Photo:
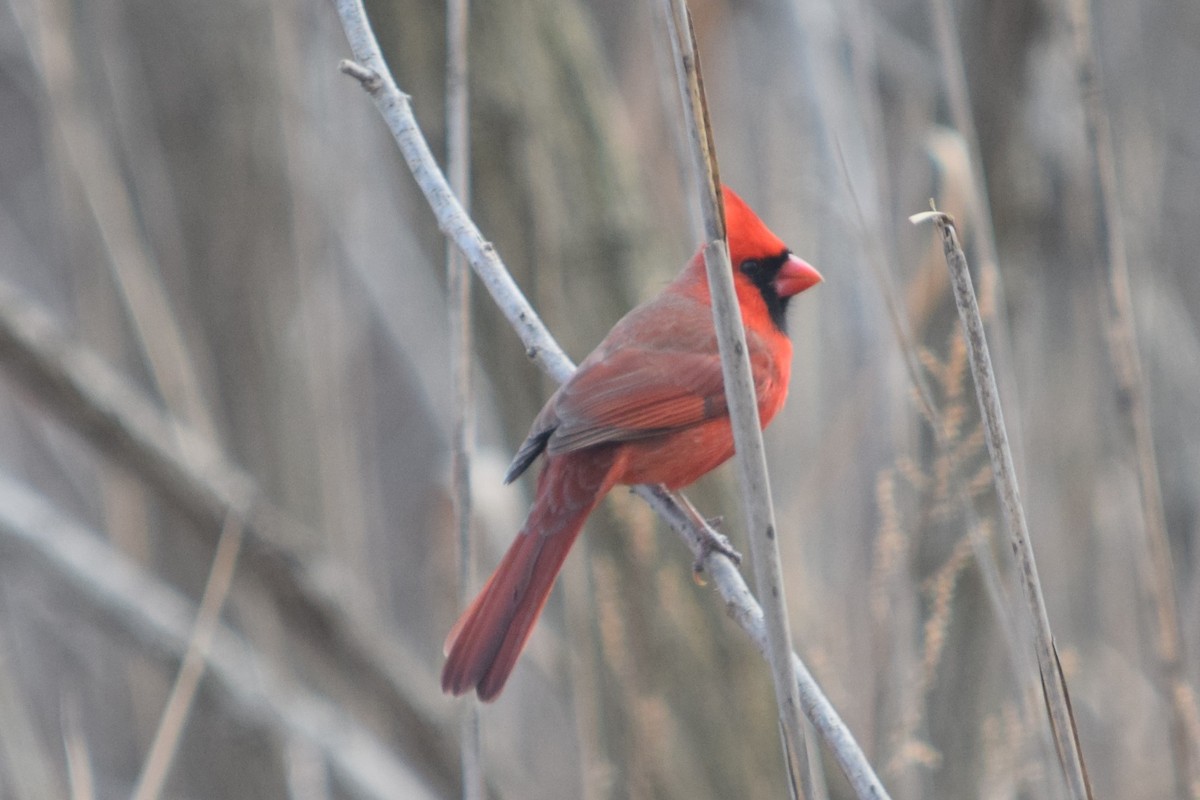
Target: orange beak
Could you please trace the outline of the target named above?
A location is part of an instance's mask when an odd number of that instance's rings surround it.
[[[779,271],[773,283],[775,290],[779,297],[784,298],[798,294],[821,282],[823,278],[817,270],[802,259],[789,253],[788,259]]]

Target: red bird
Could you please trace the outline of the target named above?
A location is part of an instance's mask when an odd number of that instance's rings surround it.
[[[506,484],[518,478],[543,450],[547,457],[527,521],[494,573],[449,633],[445,645],[447,658],[442,675],[442,690],[457,696],[474,689],[482,701],[493,700],[504,686],[546,602],[560,568],[589,514],[615,484],[662,484],[673,490],[688,485],[727,460],[735,452],[702,249],[659,295],[629,312],[546,403],[507,471]],[[823,280],[819,272],[789,251],[736,194],[723,186],[730,254],[763,427],[776,415],[787,395],[792,349],[783,325],[788,299]]]

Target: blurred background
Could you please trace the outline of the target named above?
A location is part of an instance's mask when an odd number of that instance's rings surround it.
[[[165,798],[455,797],[459,792],[458,721],[465,706],[438,691],[442,639],[457,614],[457,556],[449,486],[450,388],[443,238],[368,96],[336,67],[350,53],[331,3],[9,0],[0,7],[0,797],[130,797],[162,723],[180,730],[175,752],[155,751]],[[767,436],[795,642],[895,798],[1051,798],[1063,796],[1007,537],[1000,522],[944,263],[931,228],[906,222],[932,199],[958,219],[982,300],[1042,581],[1096,797],[1200,797],[1195,696],[1200,650],[1200,319],[1200,104],[1200,6],[1192,2],[1092,3],[1144,378],[1131,391],[1113,360],[1107,236],[1096,193],[1070,15],[1062,1],[698,0],[692,5],[724,177],[827,281],[792,304],[792,397]],[[473,206],[477,221],[568,353],[579,360],[626,310],[664,285],[699,244],[684,171],[669,49],[652,2],[519,0],[473,4],[470,59]],[[618,489],[592,518],[504,695],[481,713],[488,792],[508,798],[763,798],[784,796],[784,778],[768,670],[710,588],[692,582],[690,553],[634,496]],[[503,468],[551,389],[479,286],[475,288],[475,504],[480,576],[488,574],[521,522],[532,482],[502,487]],[[440,2],[379,1],[368,6],[392,67],[436,153],[444,137],[445,18]],[[1147,392],[1171,564],[1151,560],[1130,411]],[[230,571],[232,583],[191,703],[167,705],[203,594]],[[748,552],[728,467],[689,493]],[[826,761],[828,797],[852,796],[832,762]],[[935,24],[947,10],[951,25],[939,50]],[[1159,624],[1175,597],[1177,625]]]

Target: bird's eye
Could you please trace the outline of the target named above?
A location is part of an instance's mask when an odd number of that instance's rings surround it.
[[[747,275],[752,275],[759,271],[761,265],[757,260],[746,260],[741,263],[740,270]]]

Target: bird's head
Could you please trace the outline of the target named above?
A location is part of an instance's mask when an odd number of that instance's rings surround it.
[[[727,186],[723,186],[723,193],[730,258],[740,296],[752,296],[751,287],[761,296],[770,319],[780,331],[784,330],[786,308],[791,297],[821,282],[823,278],[818,271],[802,259],[792,253],[743,200]]]

